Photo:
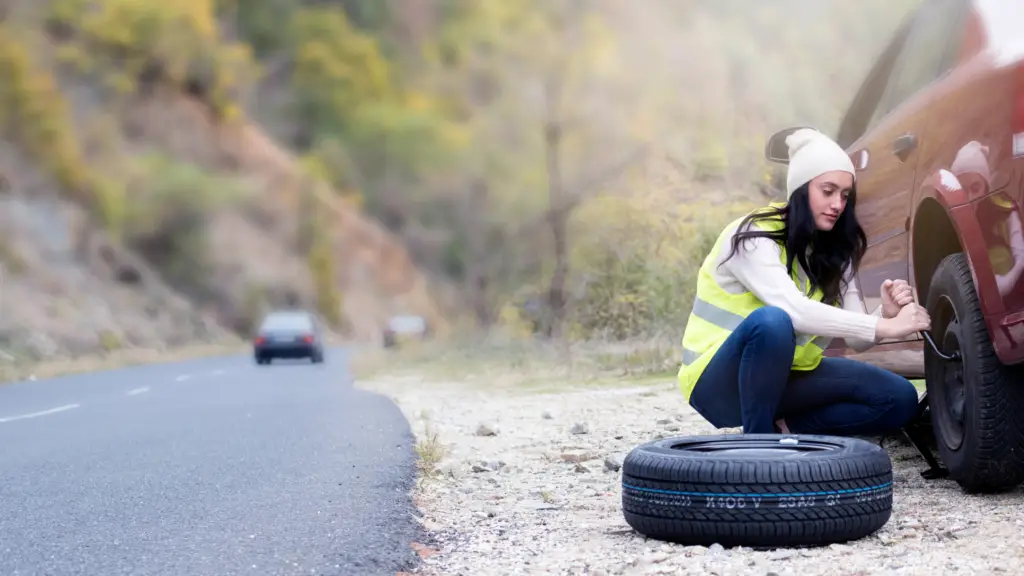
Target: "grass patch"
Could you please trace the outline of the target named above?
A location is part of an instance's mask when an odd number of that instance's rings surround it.
[[[387,350],[376,347],[354,348],[350,362],[350,368],[356,381],[389,378],[434,381],[452,381],[494,387],[513,388],[524,393],[556,393],[575,388],[606,389],[663,385],[676,386],[677,364],[670,347],[659,341],[637,341],[625,343],[581,342],[567,344],[525,339],[501,341],[463,338],[422,342],[410,342],[399,348]],[[911,379],[920,395],[926,390],[924,379]]]
[[[659,375],[652,375],[640,377],[600,377],[582,378],[574,380],[553,380],[549,378],[538,378],[524,381],[516,385],[516,390],[528,394],[551,394],[581,389],[594,390],[606,390],[661,386],[672,387],[676,386],[676,377],[675,373]]]
[[[421,476],[425,478],[430,478],[435,477],[438,473],[438,465],[443,459],[446,453],[445,448],[441,442],[437,431],[433,429],[429,417],[423,416],[424,428],[424,433],[420,435],[414,448],[418,458],[417,463]]]
[[[0,350],[0,385],[30,378],[38,379],[116,369],[131,366],[183,361],[196,358],[230,355],[245,352],[249,347],[236,343],[218,343],[187,346],[166,350],[142,349],[114,349],[105,354],[99,354],[73,358],[49,360],[38,362],[28,361],[8,352]]]
[[[0,275],[7,271],[12,275],[18,275],[28,270],[28,263],[16,249],[12,242],[0,234]]]
[[[381,378],[408,378],[462,382],[495,387],[511,388],[532,393],[556,392],[572,387],[603,388],[674,383],[677,365],[669,346],[660,341],[640,341],[628,343],[582,342],[552,342],[528,339],[503,340],[483,338],[477,339],[462,338],[422,342],[411,342],[396,349],[355,349],[351,358],[352,375],[358,380]]]

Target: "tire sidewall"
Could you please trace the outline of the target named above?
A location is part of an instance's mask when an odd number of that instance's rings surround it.
[[[950,449],[942,438],[945,429],[950,425],[946,406],[949,400],[945,394],[940,371],[947,361],[937,356],[928,345],[924,345],[926,386],[929,402],[933,406],[930,410],[937,448],[942,461],[952,473],[965,467],[975,458],[973,447],[977,444],[974,408],[977,404],[975,379],[977,373],[974,364],[979,355],[980,344],[974,337],[973,331],[965,327],[971,316],[979,312],[968,305],[969,291],[973,291],[973,286],[964,286],[957,276],[955,269],[958,258],[962,258],[962,253],[942,260],[931,281],[926,302],[926,309],[930,317],[934,319],[942,297],[948,298],[960,323],[959,333],[963,371],[965,403],[962,442],[956,450]],[[948,325],[932,326],[933,339],[937,339],[936,344],[941,345]],[[939,400],[933,404],[932,399]]]
[[[885,526],[892,514],[893,475],[891,458],[881,446],[859,438],[835,436],[762,434],[729,434],[674,437],[638,445],[628,454],[622,466],[622,503],[625,519],[632,528],[647,537],[690,545],[744,546],[759,549],[817,546],[860,539]],[[792,441],[806,445],[811,442],[831,444],[829,448],[791,457],[783,452],[794,448]],[[698,444],[723,443],[722,448],[757,447],[760,453],[696,449]],[[780,449],[777,457],[769,452],[776,446]]]

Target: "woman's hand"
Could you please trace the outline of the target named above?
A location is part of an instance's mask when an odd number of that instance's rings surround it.
[[[912,301],[911,303],[899,310],[895,317],[879,319],[876,328],[876,338],[879,340],[893,338],[903,338],[917,332],[930,330],[930,318],[926,310]]]
[[[892,280],[886,279],[881,285],[882,315],[885,318],[893,318],[898,315],[901,309],[913,301],[913,292],[908,282],[904,280]]]

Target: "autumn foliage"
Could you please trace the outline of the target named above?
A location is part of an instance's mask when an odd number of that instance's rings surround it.
[[[658,334],[678,338],[692,302],[695,272],[723,223],[769,198],[774,173],[761,157],[764,140],[773,130],[798,122],[832,130],[878,48],[914,0],[837,3],[716,1],[658,2],[638,11],[634,4],[604,0],[427,0],[398,2],[270,0],[53,0],[41,19],[0,23],[0,128],[54,175],[67,196],[87,206],[101,225],[152,260],[180,288],[200,295],[210,213],[246,209],[251,187],[245,175],[151,151],[100,155],[69,119],[69,87],[84,82],[116,118],[121,104],[166,86],[203,101],[216,123],[258,122],[298,157],[304,181],[289,188],[302,206],[295,248],[307,266],[319,309],[334,325],[344,325],[345,294],[338,288],[340,246],[330,240],[334,201],[367,213],[402,238],[419,267],[426,271],[455,323],[528,335],[539,333],[619,340]],[[262,291],[253,289],[238,298],[258,303]]]

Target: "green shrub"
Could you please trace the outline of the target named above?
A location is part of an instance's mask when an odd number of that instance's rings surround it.
[[[248,44],[228,42],[221,38],[213,0],[166,0],[159,2],[141,2],[134,0],[54,0],[49,13],[49,27],[64,30],[72,43],[61,52],[66,61],[73,63],[83,72],[100,72],[107,85],[120,91],[133,92],[142,83],[154,80],[165,80],[204,99],[220,117],[230,120],[241,116],[242,110],[238,103],[239,93],[257,72]]]
[[[334,207],[330,205],[334,199],[326,196],[325,186],[330,182],[326,165],[314,157],[307,157],[300,166],[302,181],[300,187],[299,234],[297,240],[298,249],[306,255],[307,265],[314,283],[317,310],[329,325],[336,329],[343,326],[342,297],[337,285],[335,256],[329,229]]]
[[[28,270],[28,263],[16,249],[10,240],[0,234],[0,266],[12,275],[19,275]]]
[[[234,325],[235,330],[240,334],[245,335],[252,335],[258,327],[258,324],[268,309],[266,289],[262,286],[254,283],[249,283],[246,287],[242,297],[241,310]]]
[[[601,338],[621,340],[664,333],[681,334],[691,308],[696,286],[696,273],[725,223],[747,207],[731,206],[714,209],[694,207],[685,211],[702,216],[699,222],[686,221],[680,214],[664,210],[652,199],[641,200],[609,197],[595,201],[583,207],[576,219],[577,234],[574,238],[577,247],[573,254],[574,295],[570,331],[575,337],[584,339]]]
[[[34,59],[21,32],[0,23],[0,128],[22,146],[29,155],[43,168],[52,174],[68,196],[89,208],[103,223],[111,227],[115,226],[119,218],[116,209],[120,189],[118,183],[100,176],[91,169],[87,162],[74,132],[68,106],[52,74]]]
[[[207,247],[207,228],[210,215],[219,210],[243,202],[246,190],[236,179],[210,173],[195,165],[171,159],[159,154],[148,154],[138,158],[130,170],[130,186],[133,194],[124,197],[124,203],[119,209],[124,213],[122,235],[127,244],[136,249],[158,268],[169,283],[195,296],[210,296],[211,288],[207,283],[209,276],[209,251]]]
[[[26,44],[18,40],[15,31],[0,23],[0,76],[3,85],[0,89],[0,126],[15,137],[33,157],[39,160],[57,176],[59,180],[69,191],[84,196],[88,191],[88,171],[73,134],[66,128],[69,124],[67,104],[49,73],[35,62]]]
[[[120,336],[109,330],[100,330],[97,334],[98,344],[103,351],[109,353],[122,348],[124,344]]]
[[[315,230],[313,243],[307,255],[307,263],[313,277],[317,301],[317,310],[332,328],[341,328],[343,323],[342,310],[342,297],[337,285],[334,257],[328,236],[321,227],[317,226]]]
[[[325,6],[304,8],[296,12],[291,23],[292,86],[296,93],[300,120],[322,133],[339,133],[344,130],[361,104],[386,100],[395,94],[391,83],[389,63],[380,50],[374,37],[358,31],[350,24],[342,11]]]

